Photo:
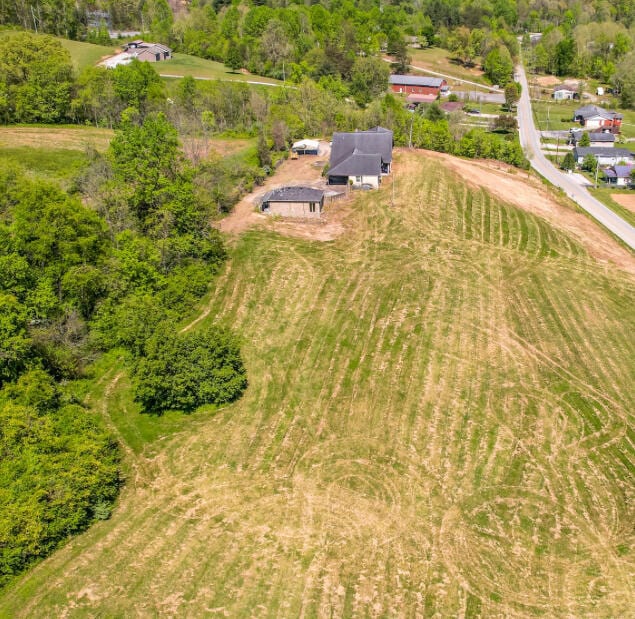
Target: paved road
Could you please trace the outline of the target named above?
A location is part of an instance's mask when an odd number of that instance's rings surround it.
[[[635,250],[635,228],[621,218],[603,204],[590,195],[588,191],[582,187],[566,174],[558,170],[544,155],[541,150],[539,134],[536,130],[531,110],[528,85],[524,69],[520,64],[516,69],[517,78],[522,87],[521,99],[518,104],[518,119],[520,139],[533,168],[553,184],[562,189],[583,209],[627,244],[630,248]]]

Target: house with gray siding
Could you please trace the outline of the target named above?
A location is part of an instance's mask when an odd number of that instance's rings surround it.
[[[314,188],[298,186],[289,186],[276,189],[269,192],[264,196],[260,208],[261,212],[272,215],[278,215],[284,217],[319,219],[322,214],[324,203],[324,191]]]

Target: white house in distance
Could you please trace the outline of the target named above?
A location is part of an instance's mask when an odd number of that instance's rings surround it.
[[[627,149],[622,148],[604,147],[576,147],[573,151],[574,160],[578,164],[582,164],[586,156],[590,154],[595,157],[600,166],[613,166],[621,164],[623,162],[627,164],[635,163],[635,155]]]
[[[554,100],[571,100],[579,98],[578,92],[574,90],[569,86],[565,84],[555,86],[553,91],[552,96]]]
[[[333,134],[328,181],[329,185],[349,185],[355,188],[378,188],[381,182],[382,176],[390,173],[392,160],[393,136],[393,131],[380,127],[376,127],[371,130],[348,133],[340,132]]]

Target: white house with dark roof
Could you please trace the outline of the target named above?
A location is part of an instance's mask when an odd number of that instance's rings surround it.
[[[594,147],[613,147],[616,139],[614,134],[607,132],[588,132],[590,142],[589,146]],[[580,129],[576,130],[570,130],[569,143],[576,147],[582,138],[584,131]]]
[[[635,156],[630,150],[622,148],[600,147],[578,147],[573,150],[574,161],[578,164],[582,164],[586,156],[590,154],[595,157],[600,166],[612,166],[621,164],[623,162],[627,164],[635,163]]]
[[[623,117],[622,114],[612,111],[607,110],[595,105],[587,105],[575,110],[574,115],[574,121],[579,123],[588,129],[599,129],[603,131],[608,131],[614,133],[619,133]]]
[[[334,134],[332,142],[328,180],[329,185],[349,185],[355,188],[379,188],[382,176],[390,173],[392,161],[393,132],[380,126],[369,130],[349,133],[339,132]]]
[[[264,196],[260,206],[261,212],[268,214],[286,217],[317,219],[321,217],[324,204],[324,191],[319,189],[309,187],[297,186],[289,186],[276,189],[269,192]]]

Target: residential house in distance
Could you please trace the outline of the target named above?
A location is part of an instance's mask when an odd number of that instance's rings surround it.
[[[630,165],[615,165],[604,170],[604,180],[609,185],[619,187],[635,187],[635,182],[633,181],[632,172],[635,168],[635,163]]]
[[[616,139],[614,134],[605,132],[588,132],[590,142],[589,146],[594,147],[613,147]],[[569,135],[569,144],[576,146],[578,145],[584,132],[580,129],[576,130],[572,129]]]
[[[624,163],[628,164],[635,163],[635,155],[629,149],[609,147],[578,147],[573,149],[573,154],[576,164],[582,164],[585,157],[590,154],[596,158],[600,166],[614,166]]]
[[[273,190],[265,195],[259,208],[263,213],[285,217],[319,219],[322,214],[324,203],[324,191],[310,187],[294,186],[289,186]]]
[[[135,59],[144,62],[156,62],[168,60],[172,58],[172,52],[170,48],[161,44],[155,43],[147,43],[141,40],[136,40],[124,45],[124,51],[100,61],[99,65],[108,68],[113,68],[119,65],[124,65],[129,64]]]
[[[169,60],[172,56],[172,52],[170,48],[164,45],[157,43],[148,43],[141,40],[136,40],[124,45],[124,50],[140,61],[153,62],[158,62],[164,60]]]
[[[573,121],[579,123],[584,127],[588,129],[598,129],[601,131],[607,131],[615,134],[619,133],[623,117],[622,114],[613,111],[609,111],[595,105],[587,105],[575,110]]]
[[[392,92],[410,95],[434,95],[433,100],[442,94],[449,93],[449,89],[446,79],[435,77],[408,75],[396,75],[389,75],[389,82]]]
[[[355,188],[378,188],[381,182],[382,176],[390,173],[392,161],[393,132],[380,126],[369,130],[349,133],[339,132],[333,135],[328,178],[328,185],[349,185]]]
[[[555,86],[553,91],[552,96],[554,100],[569,100],[578,99],[579,95],[577,91],[571,89],[571,87],[565,84]]]

